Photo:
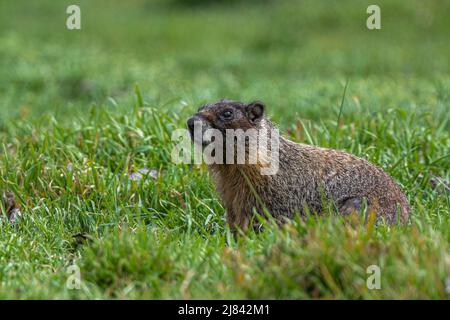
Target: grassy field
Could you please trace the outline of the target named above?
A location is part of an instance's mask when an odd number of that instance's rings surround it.
[[[11,191],[21,206],[22,217],[12,225],[4,217],[0,223],[0,298],[189,298],[294,298],[357,299],[450,298],[450,192],[444,181],[450,181],[450,1],[377,1],[381,8],[382,30],[371,31],[366,28],[366,7],[374,1],[236,1],[213,4],[208,1],[93,1],[81,0],[82,30],[70,31],[65,28],[66,8],[72,1],[0,1],[0,191]],[[329,216],[294,221],[281,229],[270,225],[262,233],[234,239],[226,226],[224,212],[205,166],[177,165],[170,161],[172,130],[185,127],[185,120],[200,104],[225,98],[249,101],[256,99],[266,102],[268,115],[279,124],[283,133],[294,141],[345,150],[380,165],[396,179],[405,191],[414,211],[408,226],[376,226]],[[381,269],[381,290],[368,290],[366,267],[377,264]],[[67,284],[72,264],[80,267],[81,289],[73,290]],[[152,173],[136,180],[136,172],[146,167]],[[341,102],[347,80],[348,86],[341,112]]]

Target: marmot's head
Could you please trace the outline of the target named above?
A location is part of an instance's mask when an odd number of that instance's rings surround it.
[[[264,104],[260,102],[253,102],[248,104],[227,100],[219,100],[221,101],[211,104],[206,104],[199,108],[197,112],[192,117],[188,119],[187,124],[192,137],[194,140],[194,131],[196,122],[201,125],[201,135],[208,129],[216,129],[220,131],[225,135],[227,129],[241,129],[245,131],[254,128],[259,128],[259,125],[264,116]]]

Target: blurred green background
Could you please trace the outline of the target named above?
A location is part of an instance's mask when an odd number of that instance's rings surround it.
[[[145,99],[149,104],[178,110],[187,104],[191,109],[204,102],[225,97],[244,100],[259,99],[267,102],[271,115],[283,123],[295,112],[314,118],[335,116],[345,81],[350,78],[349,92],[356,98],[350,101],[347,110],[362,107],[369,110],[418,104],[436,105],[438,101],[448,103],[450,60],[450,1],[376,1],[381,8],[382,30],[366,29],[367,7],[374,1],[235,1],[189,0],[76,1],[81,8],[82,30],[66,30],[66,8],[74,1],[16,1],[2,0],[0,6],[0,126],[11,120],[51,112],[57,116],[78,115],[94,104],[126,107],[132,96],[135,83],[139,83]],[[366,98],[362,92],[371,92]]]

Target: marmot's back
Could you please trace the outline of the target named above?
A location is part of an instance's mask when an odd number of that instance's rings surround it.
[[[288,176],[297,175],[297,181],[305,180],[305,176],[309,179],[310,185],[314,185],[318,189],[314,195],[314,203],[321,202],[324,193],[327,200],[332,200],[344,215],[364,205],[364,198],[369,208],[375,211],[380,217],[384,217],[388,222],[393,223],[398,220],[405,223],[410,213],[410,208],[407,200],[401,189],[388,174],[372,163],[345,152],[300,144],[296,144],[290,141],[285,142],[290,145],[290,150],[295,149],[300,164],[292,166],[292,160],[284,165]],[[298,167],[297,170],[293,172],[287,168]],[[303,189],[307,186],[302,185]]]
[[[287,217],[292,218],[295,213],[304,214],[311,212],[321,213],[328,201],[332,201],[340,213],[345,215],[358,211],[366,205],[369,210],[374,210],[378,217],[383,218],[390,223],[405,222],[410,214],[410,208],[406,198],[399,186],[394,182],[390,176],[378,167],[362,159],[344,152],[294,143],[281,137],[280,144],[279,169],[277,174],[272,176],[261,176],[247,168],[242,167],[252,184],[254,189],[247,187],[245,179],[240,180],[240,171],[233,172],[233,168],[228,168],[227,173],[216,174],[216,182],[221,194],[229,194],[227,199],[234,198],[233,202],[237,204],[232,211],[251,210],[253,206],[261,210],[261,205],[257,200],[248,201],[244,196],[252,198],[255,191],[263,204],[275,218]],[[243,189],[240,193],[231,191],[233,186],[244,184]]]

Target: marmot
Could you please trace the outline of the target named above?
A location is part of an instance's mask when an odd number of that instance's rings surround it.
[[[223,164],[211,163],[209,167],[219,193],[226,209],[227,221],[234,232],[237,227],[245,231],[253,220],[254,212],[263,213],[265,208],[278,222],[291,218],[296,214],[304,215],[309,212],[320,214],[324,209],[324,202],[333,203],[334,208],[342,215],[358,212],[363,209],[376,213],[377,220],[384,219],[387,223],[406,222],[411,212],[407,199],[401,189],[388,174],[372,163],[342,151],[295,143],[279,135],[278,172],[273,175],[263,175],[260,171],[261,165],[259,161],[255,164]],[[187,120],[187,124],[193,140],[198,143],[194,137],[195,122],[200,123],[202,135],[207,129],[217,129],[225,139],[230,129],[255,129],[259,130],[275,129],[275,125],[264,116],[265,105],[261,102],[245,103],[227,100],[222,100],[218,102],[202,106],[194,116]],[[248,140],[246,146],[248,152]]]

